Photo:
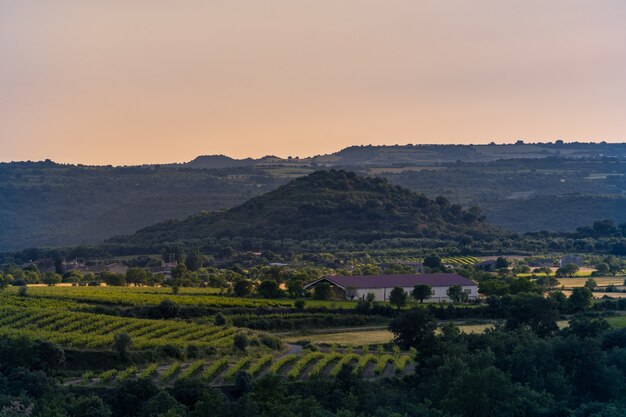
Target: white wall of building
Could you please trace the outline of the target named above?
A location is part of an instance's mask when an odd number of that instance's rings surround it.
[[[393,286],[388,288],[356,288],[356,295],[355,299],[362,299],[366,298],[368,293],[373,293],[375,297],[375,301],[388,301],[390,292],[393,290]],[[440,286],[436,287],[432,287],[433,293],[429,298],[423,302],[449,302],[450,300],[447,294],[448,286]],[[475,285],[471,286],[461,286],[468,294],[469,299],[475,299],[478,295],[478,287]],[[410,295],[413,290],[413,287],[407,287],[403,290]]]

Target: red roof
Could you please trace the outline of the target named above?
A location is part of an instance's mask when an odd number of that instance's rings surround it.
[[[475,286],[476,283],[455,273],[436,273],[432,274],[383,275],[353,276],[329,276],[321,279],[328,280],[334,284],[344,288],[350,287],[361,288],[380,288],[403,287],[413,287],[419,284],[427,285],[432,287],[443,286],[447,287],[456,285],[463,286]],[[318,282],[319,280],[307,285],[308,287]]]

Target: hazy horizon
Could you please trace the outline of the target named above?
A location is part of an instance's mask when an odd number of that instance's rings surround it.
[[[0,161],[51,160],[63,163],[127,165],[189,161],[199,155],[222,154],[237,158],[271,155],[303,157],[331,153],[352,145],[436,144],[505,142],[591,141],[623,142],[626,137],[626,3],[618,0],[587,1],[581,0],[528,1],[502,0],[431,0],[382,2],[360,0],[326,3],[306,1],[269,0],[261,3],[245,0],[174,3],[163,1],[100,2],[21,0],[0,0]]]

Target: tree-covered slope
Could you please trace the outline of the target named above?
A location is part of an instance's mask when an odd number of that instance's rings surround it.
[[[457,205],[453,205],[445,198],[429,199],[424,196],[391,184],[381,177],[361,177],[349,172],[332,170],[318,172],[294,180],[272,191],[224,212],[198,214],[181,221],[171,221],[146,228],[131,236],[113,239],[116,243],[151,244],[199,239],[210,237],[251,237],[269,240],[291,239],[296,240],[316,240],[329,239],[367,242],[387,238],[419,237],[436,238],[452,238],[467,235],[476,237],[494,233],[492,229],[487,226],[478,208],[466,210]]]

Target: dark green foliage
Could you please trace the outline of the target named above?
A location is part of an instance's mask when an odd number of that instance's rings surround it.
[[[590,289],[585,287],[581,287],[577,288],[574,288],[569,298],[569,304],[572,312],[578,312],[582,311],[586,309],[590,306],[593,295]]]
[[[394,287],[391,291],[389,295],[389,303],[395,306],[399,310],[407,304],[408,299],[408,295],[403,288],[399,287]]]
[[[218,312],[215,317],[215,325],[222,326],[224,326],[227,322],[226,317],[220,312]]]
[[[411,297],[415,300],[420,302],[421,304],[426,299],[430,298],[432,290],[431,286],[420,284],[414,287],[411,293]]]
[[[242,333],[238,333],[234,336],[233,345],[236,350],[238,350],[245,351],[247,347],[249,344],[249,339],[246,334]]]
[[[119,357],[123,360],[127,359],[130,349],[132,345],[132,340],[130,336],[126,333],[116,333],[113,338],[113,349],[118,353]]]
[[[546,336],[552,334],[558,330],[557,322],[559,315],[556,304],[552,299],[546,298],[537,294],[525,293],[512,297],[508,296],[504,299],[507,320],[506,325],[508,329],[517,329],[521,327],[527,326],[534,332],[540,336]]]
[[[436,323],[434,319],[425,309],[419,308],[414,308],[392,320],[389,325],[389,329],[394,335],[394,339],[402,348],[407,349],[412,347],[416,349],[421,353],[430,353],[435,349],[436,341],[435,335]]]
[[[203,214],[190,217],[183,221],[171,221],[146,228],[127,238],[114,239],[114,242],[150,244],[206,238],[206,236],[256,238],[268,240],[292,239],[297,241],[315,239],[349,240],[355,242],[367,242],[390,238],[435,238],[441,235],[452,236],[462,234],[472,234],[476,236],[495,235],[483,222],[484,218],[476,208],[466,211],[454,206],[442,206],[424,196],[390,184],[385,179],[361,177],[347,171],[319,171],[292,181],[276,190],[222,213]]]
[[[424,258],[423,263],[424,266],[433,269],[440,269],[441,267],[441,259],[439,256],[435,255],[429,255]]]
[[[258,295],[263,298],[279,298],[285,294],[279,287],[276,281],[267,280],[261,282],[258,287],[257,290]]]
[[[234,283],[233,290],[234,295],[238,297],[244,297],[250,295],[252,291],[252,282],[248,280],[244,279],[239,279]]]
[[[165,299],[159,303],[159,305],[155,308],[156,314],[156,318],[174,318],[179,316],[180,312],[180,307],[175,303],[169,299]]]
[[[461,286],[457,285],[448,288],[447,293],[448,296],[452,302],[458,303],[462,303],[467,301],[468,297],[467,293],[465,293],[465,292]]]
[[[265,334],[261,336],[260,340],[261,344],[273,350],[279,350],[282,348],[282,344],[281,340],[275,337]]]
[[[194,272],[201,268],[204,262],[204,258],[199,249],[195,247],[188,253],[184,262],[188,270]]]
[[[299,299],[295,301],[294,302],[294,307],[299,310],[303,310],[305,306],[305,300]]]
[[[320,282],[314,286],[314,292],[313,297],[317,300],[326,300],[330,298],[331,294],[331,287],[329,283],[327,282]]]

